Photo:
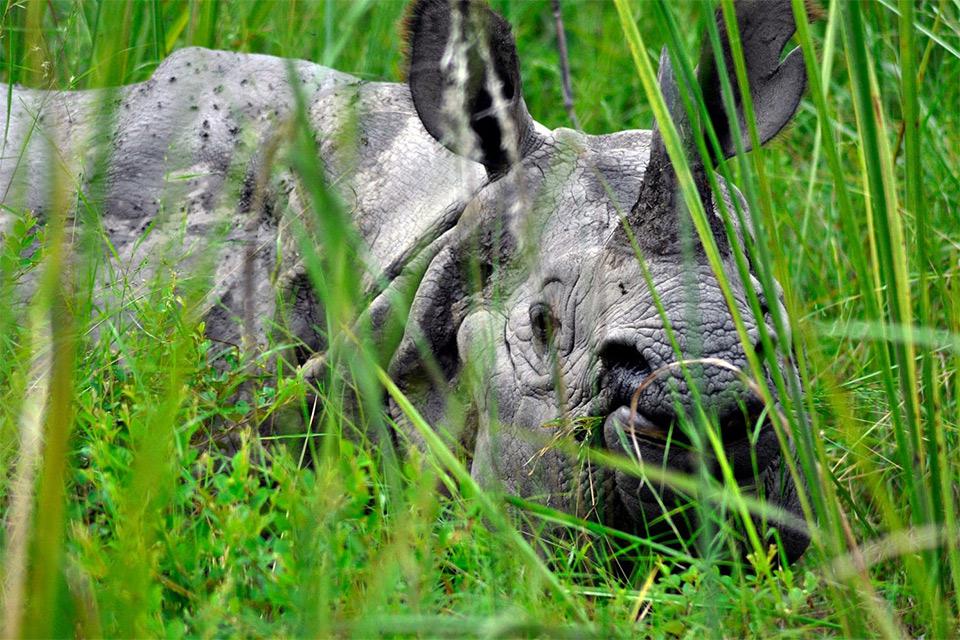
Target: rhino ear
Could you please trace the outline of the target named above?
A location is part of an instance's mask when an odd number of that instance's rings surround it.
[[[794,116],[806,85],[805,67],[800,50],[795,48],[781,60],[781,51],[796,29],[791,3],[787,0],[738,0],[735,5],[736,20],[742,46],[749,88],[753,103],[759,139],[762,145],[775,136]],[[725,158],[729,158],[737,152],[733,129],[723,104],[720,70],[713,47],[707,41],[703,47],[698,72],[698,80],[702,90],[705,104]],[[726,23],[718,9],[717,20],[726,70],[734,93],[739,129],[743,136],[744,148],[749,151],[751,147],[742,107],[742,99],[735,72]],[[812,19],[818,15],[819,9],[808,1],[807,7]]]
[[[508,23],[479,0],[414,0],[407,23],[409,46],[409,85],[416,110],[426,130],[436,139],[453,152],[484,164],[490,173],[500,174],[523,155],[535,127],[522,98],[519,65],[514,40]]]

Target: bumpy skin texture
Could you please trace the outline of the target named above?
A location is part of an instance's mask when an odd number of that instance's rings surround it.
[[[257,342],[267,343],[275,310],[275,284],[296,261],[286,215],[302,213],[303,199],[289,173],[278,169],[258,211],[250,211],[252,184],[266,147],[282,137],[295,105],[290,72],[304,96],[330,180],[338,185],[366,244],[370,289],[381,274],[396,275],[409,258],[449,225],[484,177],[480,167],[452,156],[422,130],[405,85],[361,82],[350,75],[304,61],[290,61],[269,56],[187,48],[172,53],[146,82],[113,91],[47,92],[14,87],[11,95],[9,124],[0,156],[0,199],[7,210],[0,211],[0,235],[8,228],[14,211],[33,210],[42,221],[48,216],[52,179],[73,188],[67,202],[79,191],[103,213],[98,222],[117,255],[114,272],[101,274],[104,291],[122,277],[134,297],[162,264],[188,277],[196,261],[211,261],[216,266],[206,322],[209,335],[219,341],[239,346],[244,303],[242,275],[246,243],[256,246],[253,285]],[[339,144],[338,137],[353,112],[359,120],[360,144]],[[100,122],[97,116],[115,109],[113,122]]]
[[[414,291],[404,335],[391,359],[390,373],[426,418],[439,427],[454,427],[472,456],[472,473],[483,483],[643,534],[673,494],[624,473],[582,468],[566,454],[542,445],[553,433],[543,425],[558,418],[605,417],[594,444],[622,453],[639,453],[644,462],[693,472],[694,457],[675,446],[666,461],[664,446],[640,439],[632,452],[624,449],[622,413],[633,391],[651,372],[682,359],[710,357],[746,370],[746,359],[716,279],[698,251],[689,262],[677,252],[676,224],[630,215],[667,317],[661,318],[637,261],[624,240],[621,219],[636,210],[650,157],[669,170],[654,132],[640,130],[593,136],[565,129],[550,131],[530,118],[522,101],[515,51],[499,51],[512,43],[507,23],[488,16],[476,24],[493,24],[489,51],[473,45],[470,69],[491,56],[502,87],[510,88],[503,112],[513,125],[490,115],[497,104],[487,82],[474,82],[465,109],[480,109],[471,126],[481,138],[493,129],[500,149],[481,139],[467,161],[442,146],[459,147],[435,129],[450,118],[435,117],[446,96],[430,94],[436,83],[416,81],[420,69],[436,74],[449,34],[420,33],[425,44],[412,52],[411,85],[368,83],[312,63],[191,48],[173,53],[146,82],[109,93],[14,90],[0,167],[0,234],[16,210],[30,209],[46,216],[50,181],[57,166],[103,213],[98,222],[117,253],[99,279],[107,291],[122,277],[126,296],[134,300],[157,269],[172,269],[186,276],[204,259],[216,266],[203,312],[209,336],[217,342],[240,345],[246,315],[255,341],[264,346],[278,324],[304,344],[293,357],[300,363],[323,346],[322,311],[303,274],[290,230],[309,213],[296,177],[277,163],[262,194],[254,187],[294,107],[291,81],[303,92],[328,178],[344,199],[366,249],[361,259],[372,327],[382,327],[402,291]],[[759,414],[759,408],[728,369],[705,364],[699,374],[702,404],[732,428],[727,451],[740,477],[753,481],[748,444],[734,432]],[[679,372],[671,370],[644,387],[637,409],[648,423],[664,427],[693,406],[693,394]],[[754,449],[759,477],[767,498],[798,515],[796,489],[784,478],[780,445],[766,425]],[[757,334],[744,292],[756,282],[740,282],[728,246],[723,244],[725,268],[752,337]],[[468,387],[471,407],[465,426],[449,415],[446,400],[460,385]],[[449,8],[442,0],[419,0],[414,7],[414,24],[451,24],[429,15]],[[802,532],[781,531],[787,558],[798,558],[808,543]],[[116,100],[116,119],[101,126],[102,100]],[[680,354],[670,345],[665,320],[674,328]],[[405,419],[392,403],[387,407],[402,430]],[[649,206],[648,215],[671,215],[662,205]],[[740,195],[726,187],[726,200]],[[280,314],[277,299],[289,303]],[[411,430],[403,440],[418,442]]]
[[[593,137],[562,129],[543,133],[540,145],[514,172],[477,195],[482,211],[504,211],[515,198],[511,182],[523,181],[525,191],[538,194],[546,210],[533,209],[537,233],[532,237],[519,230],[530,224],[531,213],[524,211],[525,220],[509,220],[501,226],[517,233],[501,240],[507,253],[526,263],[504,301],[486,300],[464,318],[456,341],[459,354],[491,363],[490,384],[476,396],[478,421],[472,471],[485,485],[538,499],[557,509],[602,518],[636,534],[664,533],[650,524],[675,497],[668,487],[659,487],[620,471],[608,479],[602,469],[593,468],[589,479],[568,454],[541,448],[553,433],[542,425],[561,417],[607,416],[628,405],[631,393],[650,373],[678,360],[635,257],[620,241],[620,214],[636,201],[648,154],[649,132],[637,131]],[[717,358],[745,372],[750,369],[716,279],[701,256],[691,265],[675,254],[653,255],[647,264],[683,358]],[[659,426],[676,420],[675,401],[692,410],[693,396],[679,369],[659,377],[640,394],[637,411]],[[740,403],[754,403],[730,370],[708,364],[701,369],[700,392],[703,405],[743,427]],[[784,480],[779,442],[768,424],[752,449],[766,496],[780,496],[779,505],[797,514],[801,511],[792,485]],[[694,474],[699,463],[695,453],[675,445],[666,462],[662,446],[640,439],[636,443],[644,463]],[[726,454],[740,479],[752,485],[751,448],[733,434]],[[724,266],[751,337],[759,339],[731,254],[725,254]],[[530,310],[544,305],[553,315],[553,338],[546,343],[537,338]],[[631,455],[608,420],[600,443],[614,452]],[[788,557],[796,558],[807,544],[800,533],[784,545]],[[435,315],[425,312],[422,331],[430,336]],[[755,419],[760,409],[754,404],[749,413]],[[785,540],[794,533],[781,531]]]

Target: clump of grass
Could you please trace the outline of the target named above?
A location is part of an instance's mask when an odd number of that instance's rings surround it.
[[[66,254],[67,212],[90,204],[59,202],[40,226],[33,211],[0,210],[0,494],[4,632],[11,635],[151,636],[292,635],[650,636],[812,634],[949,636],[960,621],[960,558],[956,499],[960,294],[957,290],[960,193],[957,109],[960,93],[960,15],[948,0],[829,4],[824,21],[810,24],[802,0],[793,3],[810,87],[795,125],[772,147],[720,166],[721,173],[740,186],[753,213],[757,241],[744,251],[770,298],[775,277],[783,286],[787,315],[776,317],[777,333],[793,341],[765,345],[762,358],[793,357],[804,393],[778,380],[786,424],[797,449],[797,472],[812,489],[807,507],[815,545],[798,565],[778,568],[757,537],[744,561],[723,565],[514,497],[488,494],[473,483],[462,458],[424,422],[383,372],[384,358],[365,339],[355,270],[356,237],[324,178],[302,107],[286,141],[284,160],[305,186],[318,219],[305,221],[301,250],[310,280],[323,297],[331,351],[316,382],[261,369],[238,350],[211,369],[212,350],[195,309],[204,289],[158,273],[148,301],[124,315],[94,315],[83,268],[65,269],[69,257],[92,266],[103,246],[95,237],[77,257]],[[6,2],[0,32],[0,65],[8,82],[57,89],[99,88],[141,81],[175,48],[196,45],[309,59],[372,79],[399,80],[403,66],[398,26],[404,7],[400,2],[62,2]],[[567,21],[576,109],[586,131],[598,133],[649,125],[659,108],[652,67],[662,43],[689,69],[697,31],[715,40],[714,7],[730,21],[735,5],[563,2],[576,17]],[[549,126],[566,125],[548,1],[493,1],[515,26],[530,111]],[[732,485],[663,474],[694,497],[720,546],[741,545],[738,527],[764,509]],[[212,425],[245,426],[286,410],[315,417],[320,429],[284,448],[243,436],[233,452],[195,445]],[[376,408],[385,389],[430,444],[428,453],[401,458],[382,440],[351,436],[393,429]],[[550,445],[597,464],[637,471],[631,461],[609,459],[589,446],[597,424],[561,422]],[[524,518],[527,530],[561,527],[569,537],[524,538],[513,519]],[[17,284],[28,278],[41,283],[31,300],[19,300]],[[359,426],[343,398],[367,398]],[[734,67],[742,80],[744,60],[734,51]]]

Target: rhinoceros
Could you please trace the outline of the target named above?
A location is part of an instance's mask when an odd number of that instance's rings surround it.
[[[583,481],[584,467],[566,449],[543,444],[548,425],[595,417],[589,443],[655,466],[692,474],[711,454],[691,447],[685,420],[699,407],[716,420],[734,475],[788,513],[800,514],[798,490],[783,468],[790,443],[780,444],[758,395],[742,380],[749,363],[727,302],[701,243],[687,231],[689,218],[660,126],[593,136],[565,128],[550,130],[530,117],[523,98],[517,50],[508,22],[478,1],[414,0],[408,18],[409,70],[407,83],[369,82],[309,62],[194,48],[175,51],[142,83],[111,91],[39,91],[15,87],[10,94],[0,173],[3,202],[0,233],[20,210],[50,215],[52,180],[68,183],[75,219],[100,225],[114,252],[103,289],[118,277],[134,288],[160,263],[182,272],[206,258],[215,268],[204,316],[207,335],[216,343],[267,345],[279,324],[299,345],[284,358],[309,367],[326,348],[323,301],[313,290],[296,241],[312,202],[294,173],[277,170],[276,142],[300,105],[315,136],[319,163],[344,204],[363,249],[355,255],[368,306],[364,314],[374,337],[392,314],[406,314],[402,336],[389,345],[389,375],[427,422],[441,429],[449,419],[446,399],[478,364],[463,428],[456,432],[479,484],[599,519],[624,531],[648,536],[676,497],[669,487],[593,464],[588,490]],[[780,56],[795,27],[790,1],[741,0],[736,11],[760,142],[767,142],[792,119],[806,85],[799,51]],[[751,314],[747,291],[753,287],[767,308],[782,301],[765,298],[757,278],[739,278],[732,249],[752,232],[747,222],[725,231],[719,208],[747,207],[736,187],[720,179],[719,202],[709,184],[716,165],[689,152],[689,166],[748,337],[759,345],[761,323],[775,336],[772,319]],[[697,74],[704,105],[725,158],[750,147],[742,111],[739,130],[725,114],[720,68],[734,69],[723,20],[718,21],[727,64],[717,65],[706,43]],[[660,58],[659,86],[688,153],[692,127],[669,54]],[[786,559],[799,558],[809,541],[801,529],[783,528],[779,536]],[[395,401],[383,406],[413,448],[421,443]],[[404,286],[410,292],[408,309],[395,302]],[[677,364],[697,362],[695,376]],[[736,76],[729,76],[739,110]],[[89,204],[99,217],[81,214]]]

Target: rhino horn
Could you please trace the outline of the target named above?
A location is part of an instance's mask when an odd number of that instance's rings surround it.
[[[796,48],[781,60],[780,52],[796,28],[790,0],[739,0],[735,5],[736,20],[746,65],[747,79],[753,103],[759,141],[763,145],[782,130],[795,114],[806,85],[806,77],[801,52]],[[695,135],[705,135],[704,128],[708,123],[716,134],[722,158],[729,158],[738,152],[734,133],[740,130],[744,152],[751,148],[725,20],[720,9],[716,14],[724,64],[718,64],[714,49],[706,38],[696,72],[697,87],[687,86],[687,94],[693,101],[699,92],[709,122],[691,121],[683,103],[676,75],[666,46],[661,53],[658,80],[668,112],[680,136],[699,195],[708,213],[712,210],[712,195],[707,175],[712,166],[706,166],[695,146]],[[641,247],[660,253],[677,252],[679,245],[678,221],[682,205],[675,172],[661,136],[661,123],[654,123],[650,155],[638,199],[628,219],[633,226],[644,230]],[[727,73],[734,97],[733,113],[729,113],[724,105],[721,72]],[[718,219],[708,216],[721,249],[726,245],[726,238]],[[713,165],[719,161],[716,150],[708,144]],[[816,12],[813,4],[807,4],[812,18]],[[737,126],[733,126],[731,118],[737,118]]]

